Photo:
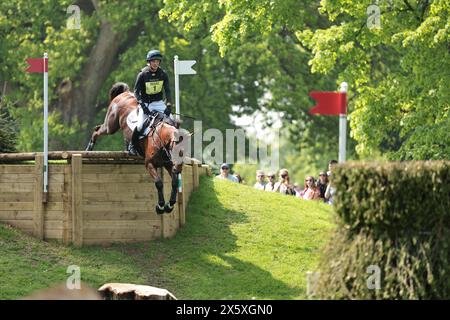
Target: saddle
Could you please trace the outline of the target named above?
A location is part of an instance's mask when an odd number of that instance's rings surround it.
[[[162,122],[164,122],[179,129],[180,124],[179,121],[171,119],[171,118],[163,113],[153,110],[146,114],[145,113],[145,118],[143,124],[141,133],[136,130],[138,129],[134,129],[131,141],[132,144],[140,156],[144,157],[146,153],[142,149],[139,142],[150,134],[153,135],[157,126]]]

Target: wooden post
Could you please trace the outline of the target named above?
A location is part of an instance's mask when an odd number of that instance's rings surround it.
[[[83,223],[82,190],[82,154],[73,154],[72,157],[72,210],[73,225],[72,228],[73,235],[72,239],[75,246],[80,247],[83,245]]]
[[[72,196],[72,169],[70,165],[64,164],[64,181],[63,204],[63,210],[64,214],[63,215],[63,244],[67,245],[72,242],[72,236],[73,232],[72,223],[72,200],[71,202]]]
[[[192,163],[193,181],[193,190],[196,190],[198,188],[199,184],[199,174],[198,165],[197,163],[193,161]]]
[[[182,192],[178,192],[178,198],[179,218],[179,227],[181,227],[185,225],[186,218],[185,217],[185,177],[183,173],[182,174]]]
[[[44,239],[44,222],[43,187],[43,168],[44,158],[42,153],[37,153],[35,157],[35,170],[34,201],[33,220],[34,230],[34,236],[42,240]]]

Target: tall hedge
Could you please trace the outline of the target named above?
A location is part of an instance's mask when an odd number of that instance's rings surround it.
[[[325,251],[319,266],[320,276],[316,294],[318,298],[335,299],[450,299],[450,162],[444,161],[430,162],[370,163],[349,163],[337,166],[333,172],[332,183],[336,186],[335,205],[338,226]],[[374,273],[373,266],[379,268],[380,289],[370,288]]]

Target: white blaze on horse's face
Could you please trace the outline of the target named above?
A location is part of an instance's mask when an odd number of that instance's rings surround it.
[[[170,153],[172,161],[175,166],[179,166],[182,165],[187,157],[186,153],[189,149],[190,145],[189,144],[190,135],[192,135],[186,130],[181,128],[179,129],[174,131],[174,135],[173,139],[174,143],[173,147]]]

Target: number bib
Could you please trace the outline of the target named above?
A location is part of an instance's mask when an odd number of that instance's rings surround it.
[[[162,92],[163,82],[162,80],[159,81],[147,82],[145,83],[146,87],[146,94],[152,95],[155,94]]]

